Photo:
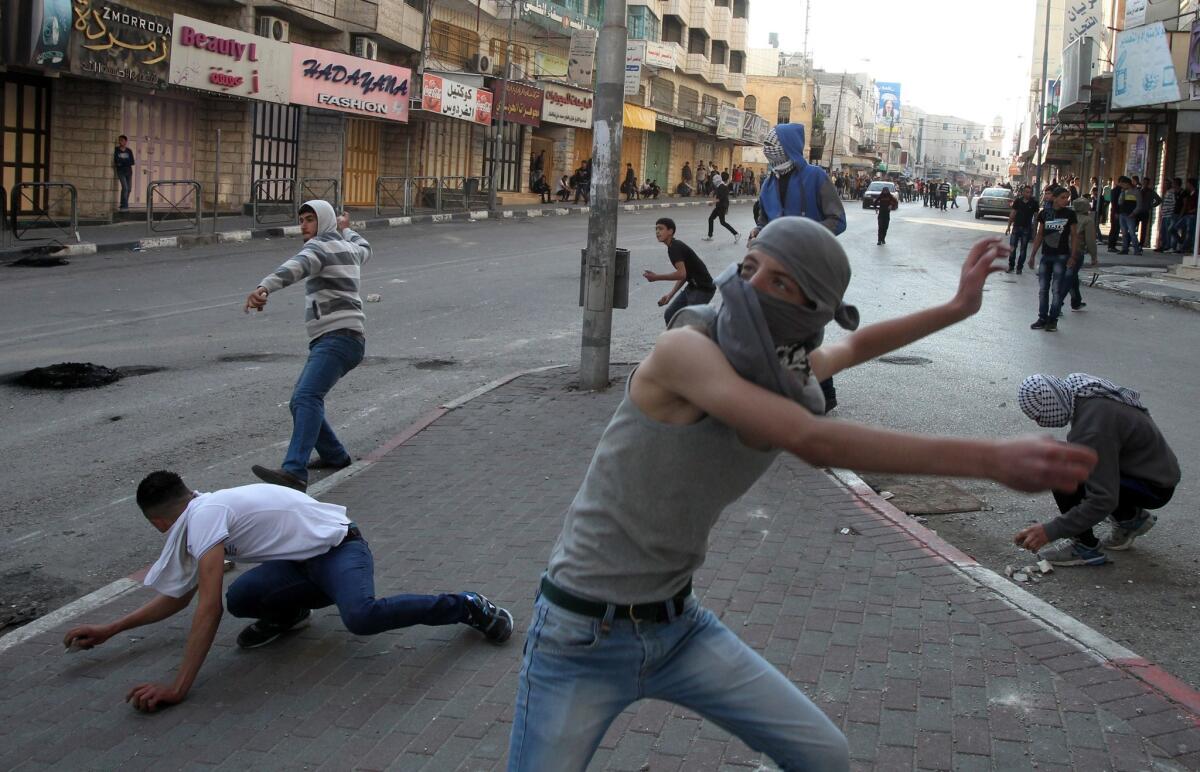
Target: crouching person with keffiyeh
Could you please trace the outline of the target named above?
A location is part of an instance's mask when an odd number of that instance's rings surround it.
[[[1067,441],[1094,448],[1100,458],[1087,480],[1073,493],[1053,493],[1061,514],[1047,523],[1031,526],[1019,532],[1013,540],[1057,566],[1093,566],[1108,563],[1107,550],[1128,550],[1135,539],[1152,529],[1158,517],[1146,511],[1163,507],[1170,501],[1181,476],[1178,460],[1136,392],[1092,375],[1077,373],[1062,379],[1040,373],[1027,377],[1019,388],[1019,403],[1025,415],[1044,427],[1062,427],[1070,424]],[[1092,528],[1108,517],[1113,525],[1109,536],[1099,541]],[[1065,539],[1060,544],[1041,549],[1055,539]]]

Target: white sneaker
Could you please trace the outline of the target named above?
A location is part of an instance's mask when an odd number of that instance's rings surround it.
[[[740,235],[738,234],[734,234],[733,237],[733,242],[735,245],[739,243],[740,239]]]
[[[714,240],[712,236],[706,236],[701,238],[702,241],[712,241]]]

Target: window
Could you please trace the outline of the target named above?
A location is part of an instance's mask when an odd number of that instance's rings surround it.
[[[715,97],[708,95],[703,95],[702,100],[702,110],[704,118],[716,118],[718,111],[718,104]]]
[[[662,33],[661,38],[663,42],[670,42],[679,44],[683,43],[685,35],[685,27],[679,17],[671,15],[672,16],[665,16],[662,23]]]
[[[479,52],[480,44],[480,38],[478,34],[470,30],[438,20],[433,20],[430,26],[430,42],[431,52],[433,57],[464,62],[472,56]]]
[[[696,90],[681,86],[678,89],[678,109],[679,113],[686,117],[693,118],[699,117],[700,101],[699,94]]]
[[[789,97],[784,96],[779,99],[778,105],[777,124],[790,123],[791,101]]]
[[[820,104],[820,111],[823,117],[832,117],[832,108],[831,104]]]
[[[745,56],[743,52],[737,51],[731,51],[729,57],[729,69],[730,73],[741,74],[745,72]]]
[[[529,49],[524,46],[513,42],[512,47],[512,62],[522,72],[509,77],[519,77],[524,73],[529,73],[531,69]],[[489,55],[495,68],[502,72],[505,62],[505,50],[506,40],[492,37],[489,42]]]
[[[405,4],[423,12],[425,11],[425,0],[404,0]]]
[[[641,40],[658,41],[660,37],[660,23],[658,18],[647,6],[637,5],[628,6],[627,17],[628,39],[633,40]]]
[[[701,31],[696,29],[692,29],[688,37],[688,54],[702,54],[707,55],[708,51],[708,40],[706,35]]]
[[[947,123],[943,123],[943,129],[944,131],[948,131],[949,129],[949,124]]]
[[[673,83],[662,78],[655,78],[651,80],[651,107],[657,110],[665,112],[672,112],[674,109],[674,101],[675,87]]]
[[[719,41],[713,41],[711,47],[711,54],[710,58],[713,64],[727,64],[727,57],[728,47],[726,43]]]
[[[744,111],[751,113],[755,113],[757,108],[757,98],[753,95],[747,95],[744,100]]]

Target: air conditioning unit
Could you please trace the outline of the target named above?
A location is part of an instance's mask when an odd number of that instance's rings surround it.
[[[289,26],[288,22],[280,18],[271,16],[259,16],[258,21],[258,35],[280,42],[288,42],[289,36]]]
[[[354,36],[352,43],[352,51],[355,56],[362,58],[374,60],[378,58],[378,43],[374,40],[365,36]]]
[[[489,55],[483,54],[475,54],[467,61],[467,69],[473,73],[492,75],[492,61]]]

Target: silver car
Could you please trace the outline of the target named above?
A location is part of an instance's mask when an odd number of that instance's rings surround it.
[[[877,180],[872,182],[864,192],[862,198],[862,205],[864,209],[877,208],[877,199],[881,192],[886,188],[890,190],[893,196],[899,200],[896,182]]]
[[[975,219],[981,219],[988,216],[1000,216],[1007,219],[1010,215],[1011,208],[1015,195],[1010,189],[998,187],[986,188],[975,202]]]

